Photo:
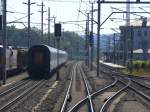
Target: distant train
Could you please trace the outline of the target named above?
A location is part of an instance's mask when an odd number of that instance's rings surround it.
[[[57,66],[57,49],[51,47],[46,45],[37,45],[33,46],[29,49],[28,54],[28,70],[27,68],[29,76],[33,78],[33,77],[36,78],[41,78],[47,76],[49,76],[50,72],[54,70],[59,67],[67,61],[68,54],[65,51],[59,50],[59,63]]]
[[[7,77],[11,75],[14,75],[16,71],[20,71],[26,69],[27,65],[27,57],[28,49],[26,48],[13,48],[10,46],[9,45],[6,49],[6,70],[8,74],[7,73]],[[0,74],[2,74],[3,66],[3,59],[4,55],[3,53],[4,49],[2,45],[0,45]],[[2,75],[0,75],[0,80],[2,79]]]

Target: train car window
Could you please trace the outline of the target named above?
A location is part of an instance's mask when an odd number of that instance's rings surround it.
[[[39,65],[43,64],[43,53],[41,52],[36,52],[34,56],[34,63]]]

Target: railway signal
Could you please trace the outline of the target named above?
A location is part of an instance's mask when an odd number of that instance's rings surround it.
[[[59,65],[59,52],[60,44],[61,30],[61,24],[60,23],[56,23],[54,29],[55,33],[54,31],[57,41],[57,65]],[[59,68],[57,72],[56,80],[57,80],[61,79],[59,77]]]
[[[61,25],[62,24],[59,23],[55,24],[55,35],[56,37],[60,37],[61,35]]]

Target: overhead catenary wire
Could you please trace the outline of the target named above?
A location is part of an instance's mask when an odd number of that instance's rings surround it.
[[[78,3],[83,2],[84,3],[88,3],[90,1],[82,0],[77,1],[71,0],[61,0],[63,1],[57,0],[44,0],[44,1],[57,2],[70,3]]]

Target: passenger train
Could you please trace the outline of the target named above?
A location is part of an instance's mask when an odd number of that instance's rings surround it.
[[[31,78],[41,78],[46,76],[50,76],[50,72],[51,72],[59,67],[67,61],[68,54],[65,51],[59,50],[59,63],[57,66],[57,49],[51,47],[46,45],[35,45],[31,47],[28,52],[28,73]]]

